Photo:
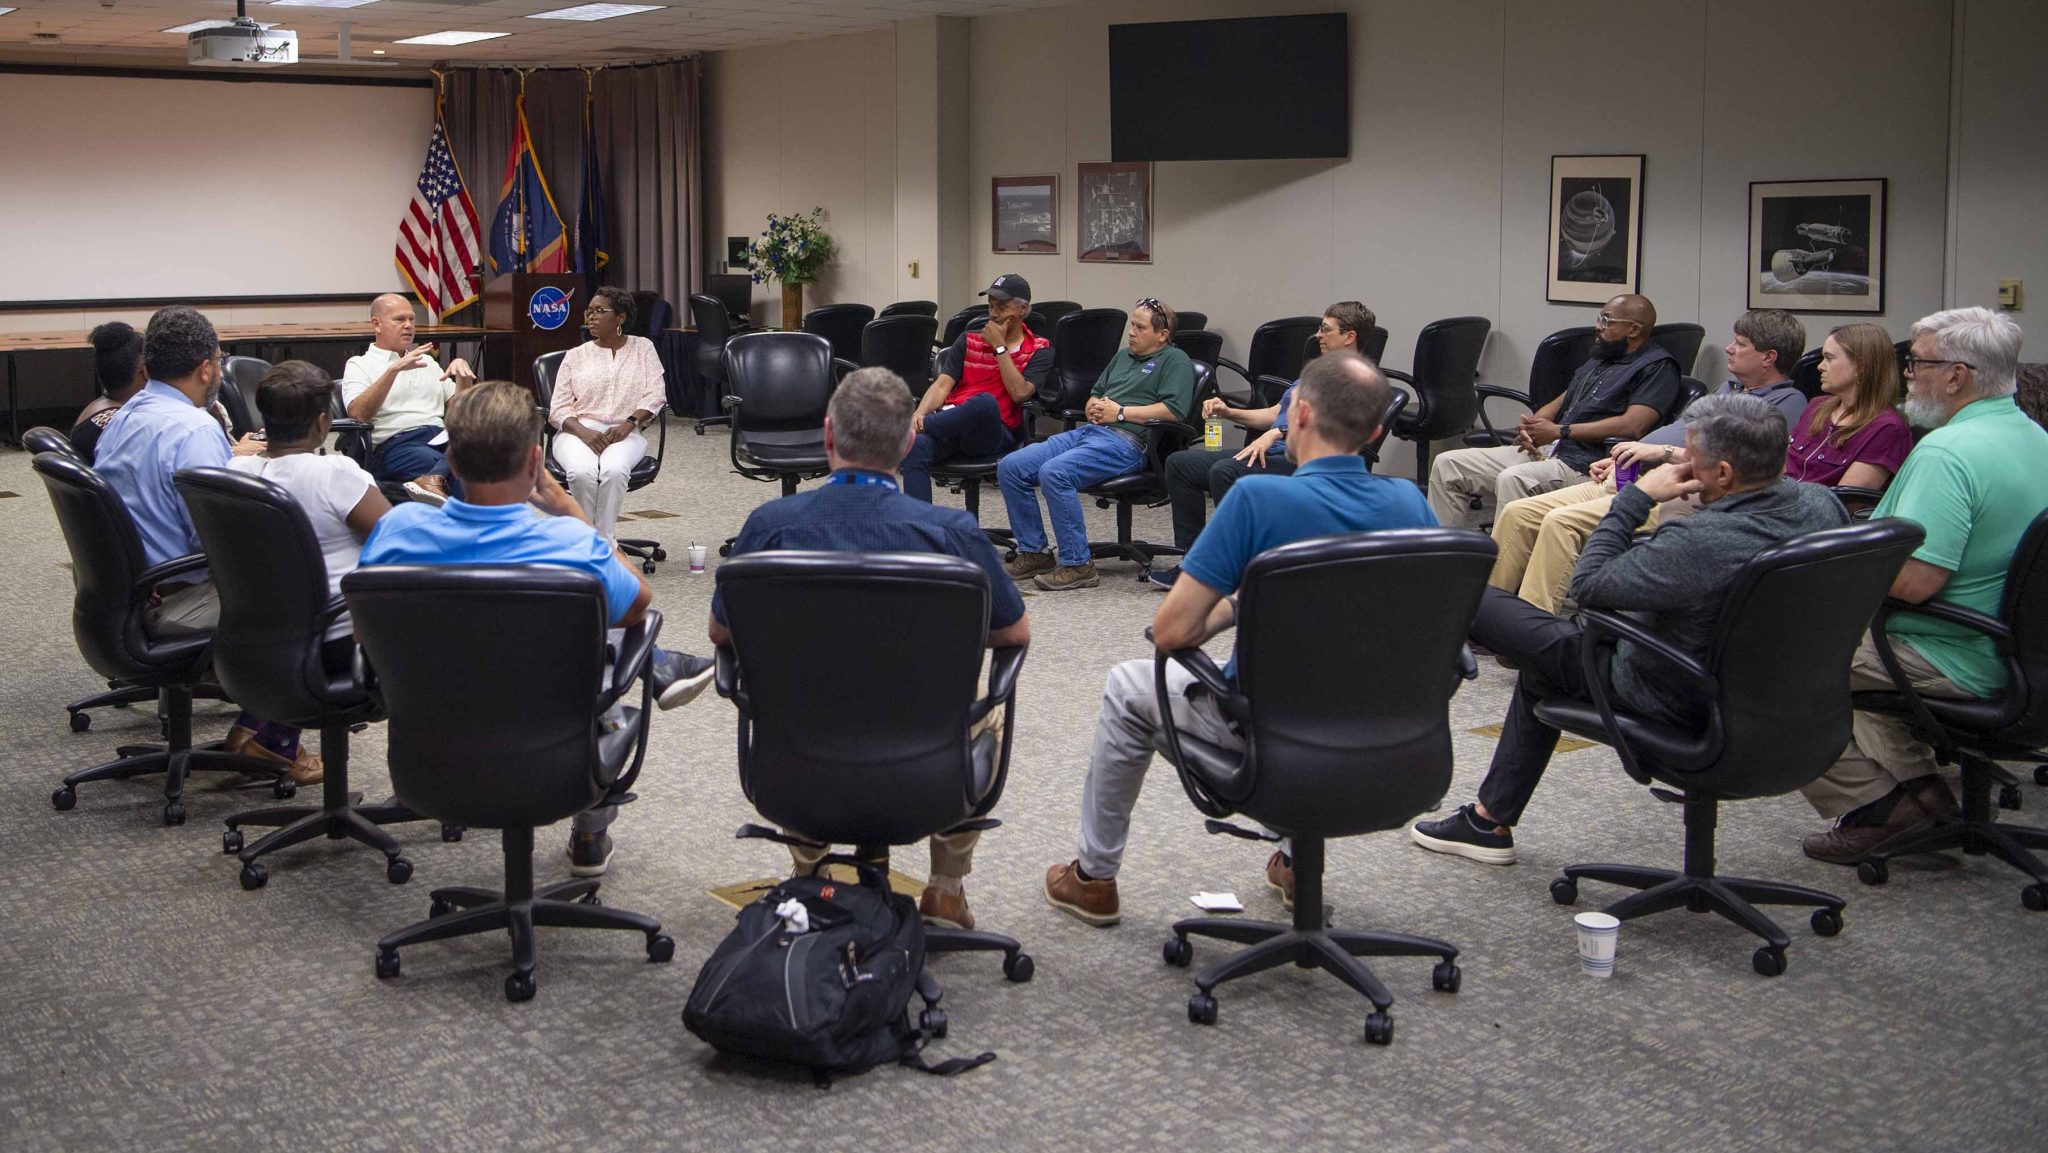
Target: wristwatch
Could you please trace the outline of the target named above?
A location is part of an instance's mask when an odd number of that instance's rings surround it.
[[[993,348],[993,355],[998,356],[1007,355],[1010,351],[1009,347],[999,344]]]
[[[1570,425],[1568,422],[1559,424],[1558,429],[1558,436],[1560,440],[1571,440]]]
[[[1125,406],[1120,403],[1117,412],[1117,422],[1121,423],[1125,421]]]

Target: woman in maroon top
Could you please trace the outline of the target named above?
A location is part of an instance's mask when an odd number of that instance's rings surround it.
[[[1880,325],[1856,322],[1836,329],[1824,340],[1819,367],[1823,395],[1810,403],[1790,430],[1786,477],[1807,483],[1883,490],[1899,469],[1912,445],[1910,427],[1895,407],[1900,391],[1900,378],[1891,337]]]

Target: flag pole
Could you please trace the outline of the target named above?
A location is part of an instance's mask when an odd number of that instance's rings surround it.
[[[439,129],[442,123],[445,94],[445,73],[437,69],[429,69],[434,79],[436,94],[434,128]],[[440,314],[435,308],[433,302],[422,300],[422,304],[427,308],[429,326],[439,325]],[[444,250],[439,242],[441,223],[437,217],[432,223],[435,245],[433,250],[437,255]],[[444,292],[447,281],[445,274],[442,279]]]

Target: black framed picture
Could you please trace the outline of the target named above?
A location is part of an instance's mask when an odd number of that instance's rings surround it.
[[[992,253],[1055,254],[1059,251],[1057,237],[1058,175],[995,177],[991,179]]]
[[[1083,262],[1150,263],[1152,223],[1152,165],[1148,162],[1086,162],[1078,164],[1078,259]]]
[[[1793,311],[1882,313],[1887,182],[1886,178],[1750,183],[1748,308],[1774,307]]]
[[[1552,302],[1601,304],[1616,295],[1637,292],[1640,281],[1644,154],[1588,156],[1552,156],[1547,257],[1547,299]]]

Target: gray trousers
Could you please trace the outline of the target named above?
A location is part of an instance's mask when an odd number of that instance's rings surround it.
[[[1126,844],[1131,816],[1154,752],[1166,753],[1154,683],[1154,661],[1148,658],[1121,662],[1108,673],[1082,800],[1082,819],[1078,858],[1082,870],[1091,878],[1104,879],[1116,876]],[[1166,670],[1174,723],[1181,732],[1222,748],[1243,749],[1243,743],[1206,693],[1190,702],[1184,692],[1195,679],[1177,664],[1170,664]]]

